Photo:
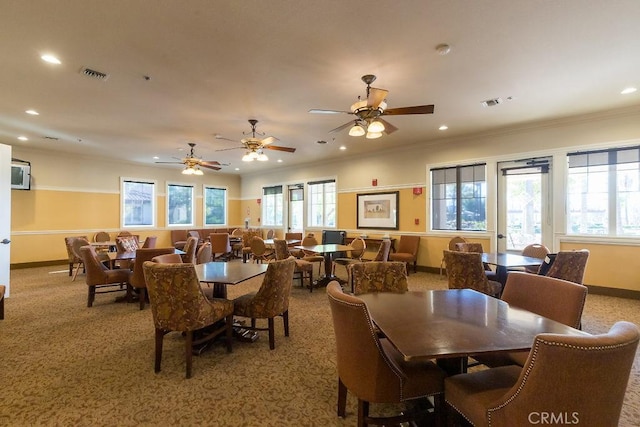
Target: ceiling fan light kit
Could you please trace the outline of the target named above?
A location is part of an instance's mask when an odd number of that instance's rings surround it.
[[[255,160],[260,161],[268,161],[268,156],[262,151],[265,149],[269,149],[279,151],[283,151],[292,153],[296,151],[296,148],[285,147],[272,145],[272,142],[279,140],[272,136],[261,139],[256,137],[256,135],[263,136],[264,134],[256,131],[256,126],[259,120],[252,119],[248,119],[251,126],[251,131],[243,134],[250,136],[239,141],[242,145],[241,146],[217,150],[215,151],[224,151],[234,149],[242,149],[246,150],[241,160],[245,162],[250,162]],[[237,142],[235,141],[216,134],[216,139],[222,139]]]
[[[204,174],[201,168],[208,168],[214,170],[221,170],[221,164],[216,161],[205,161],[195,155],[194,151],[195,143],[188,143],[190,150],[189,154],[182,159],[176,158],[177,161],[168,162],[160,161],[154,162],[157,164],[181,164],[185,166],[181,173],[185,175],[197,175],[199,176]]]

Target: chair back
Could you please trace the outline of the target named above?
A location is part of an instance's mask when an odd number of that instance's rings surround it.
[[[447,267],[448,283],[449,289],[472,289],[493,296],[497,296],[500,292],[502,285],[497,282],[489,281],[486,276],[484,266],[482,262],[482,254],[477,252],[466,252],[452,251],[444,250],[444,259]]]
[[[248,230],[243,231],[242,237],[243,247],[250,248],[251,246],[250,241],[251,243],[252,238],[256,236],[260,237],[261,233],[259,231],[252,229]]]
[[[221,310],[222,306],[213,305],[207,299],[203,293],[193,264],[162,264],[147,261],[143,265],[143,269],[152,310],[155,327],[167,331],[193,331],[207,326],[217,319],[223,317]],[[220,313],[215,312],[220,309]]]
[[[79,237],[83,237],[86,241],[87,237],[85,236],[78,236],[76,237],[65,237],[64,239],[65,241],[65,245],[67,252],[69,263],[74,263],[81,262],[81,259],[82,260],[80,256],[74,252],[73,245],[73,241]]]
[[[481,243],[475,243],[463,242],[461,243],[457,243],[456,245],[457,251],[464,252],[468,252],[483,253],[484,251],[483,247]]]
[[[545,245],[534,243],[536,244],[531,244],[526,246],[522,251],[522,255],[524,256],[536,258],[544,260],[549,253],[549,249]],[[537,274],[539,270],[540,266],[530,267],[524,267],[525,271],[533,274]]]
[[[352,288],[354,295],[375,292],[394,292],[399,293],[406,292],[408,288],[406,265],[404,262],[379,262],[373,261],[371,262],[357,263],[350,265],[349,270],[352,282]]]
[[[408,235],[401,235],[398,249],[396,253],[411,254],[414,258],[417,254],[419,249],[420,241],[420,236]]]
[[[241,238],[243,233],[243,230],[239,228],[235,228],[232,232],[231,234],[232,236]]]
[[[524,309],[574,328],[579,328],[581,324],[581,318],[588,291],[586,286],[563,280],[521,272],[510,272],[507,279],[501,299],[513,306]]]
[[[153,257],[151,261],[156,263],[165,264],[170,264],[183,263],[182,255],[174,253],[169,253],[171,254],[160,255]]]
[[[289,233],[285,233],[285,240],[302,240],[302,233],[300,232],[287,232]]]
[[[350,245],[353,249],[350,252],[350,257],[353,259],[360,260],[364,254],[366,249],[366,243],[364,239],[360,237],[355,237],[357,238],[354,238]]]
[[[588,250],[584,249],[577,251],[559,251],[556,256],[554,261],[546,275],[547,276],[582,284],[589,254]]]
[[[173,254],[175,250],[172,246],[169,248],[141,248],[136,250],[136,257],[133,266],[133,271],[129,278],[129,283],[136,288],[146,288],[146,283],[144,278],[143,263],[151,260],[155,257],[160,255]]]
[[[138,241],[134,236],[130,235],[128,236],[123,236],[117,237],[115,241],[118,252],[133,252],[137,250],[139,246],[138,245]]]
[[[320,244],[318,242],[318,241],[314,235],[306,235],[302,240],[301,246],[312,246]]]
[[[195,257],[198,245],[199,239],[193,236],[189,236],[187,240],[183,250],[186,253],[182,255],[183,263],[190,263],[195,264]]]
[[[108,269],[99,259],[95,248],[89,245],[84,245],[78,249],[85,267],[85,281],[88,286],[104,284],[106,281],[106,272]]]
[[[265,238],[268,239],[273,239],[275,235],[275,231],[272,229],[268,229],[270,230],[267,230]]]
[[[252,304],[254,307],[260,307],[259,314],[255,317],[266,318],[273,317],[282,314],[288,310],[291,288],[293,280],[293,276],[296,263],[294,257],[290,257],[284,260],[276,260],[269,263],[261,286],[252,300]],[[254,314],[258,313],[254,309]]]
[[[105,242],[110,240],[110,236],[109,233],[102,231],[101,232],[97,232],[94,237],[94,242]]]
[[[344,294],[338,282],[332,281],[327,286],[327,293],[330,305],[336,341],[338,375],[343,384],[360,399],[370,402],[385,402],[400,401],[402,393],[403,377],[399,368],[384,352],[367,309],[363,301],[355,296]]]
[[[146,248],[155,248],[156,246],[157,240],[157,236],[150,236],[145,239],[142,248],[148,249]]]
[[[208,236],[211,243],[211,250],[213,254],[226,254],[232,251],[230,243],[229,234],[225,233],[212,233]]]
[[[254,256],[259,257],[265,254],[266,250],[266,246],[263,239],[261,237],[257,236],[253,236],[253,237],[250,242],[251,253],[252,252]]]
[[[290,254],[286,240],[278,239],[274,239],[274,243],[275,257],[276,260],[283,260],[288,258],[288,257],[292,255]]]
[[[487,418],[491,426],[499,426],[528,425],[531,421],[531,414],[536,411],[544,412],[548,414],[566,414],[572,424],[590,426],[617,426],[619,419],[629,377],[640,335],[637,326],[628,322],[616,322],[607,334],[578,336],[551,334],[541,334],[536,337],[526,363],[516,384],[503,396],[494,402],[487,410]]]
[[[72,245],[72,250],[75,255],[78,259],[83,260],[83,257],[80,250],[83,246],[85,246],[89,245],[89,242],[86,237],[78,237],[73,240]]]
[[[212,261],[212,244],[209,242],[204,242],[197,251],[196,256],[196,264],[201,264],[206,263]]]
[[[121,237],[132,236],[132,233],[128,231],[124,230],[118,233],[117,237]]]
[[[457,251],[458,249],[457,243],[467,243],[466,239],[460,236],[456,236],[449,240],[448,249],[451,251]]]
[[[387,239],[383,239],[373,260],[374,261],[381,261],[385,262],[388,261],[389,254],[391,246],[391,241]]]

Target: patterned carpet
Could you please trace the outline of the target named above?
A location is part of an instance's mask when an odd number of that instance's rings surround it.
[[[213,426],[350,426],[356,424],[357,401],[349,394],[346,420],[339,419],[335,412],[337,393],[334,340],[329,308],[324,289],[309,292],[294,285],[290,306],[291,337],[284,338],[281,319],[276,320],[276,350],[269,351],[266,332],[254,343],[234,342],[233,353],[227,354],[222,345],[217,344],[200,356],[194,357],[193,378],[185,380],[183,338],[177,333],[166,335],[161,373],[153,373],[154,339],[152,318],[150,308],[140,311],[137,304],[114,303],[115,294],[98,295],[93,308],[86,308],[87,289],[82,275],[73,283],[60,266],[12,271],[12,293],[6,304],[6,319],[0,322],[0,355],[3,365],[0,375],[0,426],[45,425],[84,426],[184,425]],[[606,332],[616,320],[628,320],[640,325],[640,301],[589,295],[583,319],[583,328],[590,333]],[[620,426],[637,426],[640,419],[640,355],[636,357],[624,405]],[[410,290],[446,288],[446,281],[437,275],[419,273],[408,276]],[[255,290],[262,281],[258,278],[229,288],[230,298]],[[379,410],[373,404],[372,412]]]

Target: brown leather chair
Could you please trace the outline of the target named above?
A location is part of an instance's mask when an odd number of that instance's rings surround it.
[[[400,293],[408,291],[408,285],[406,268],[406,264],[402,262],[381,262],[373,261],[371,262],[351,264],[348,269],[351,286],[351,292],[356,295],[373,292],[398,292]]]
[[[210,300],[206,298],[200,286],[195,268],[192,264],[161,264],[147,261],[142,265],[147,285],[155,328],[155,373],[160,372],[164,335],[172,331],[184,332],[185,339],[186,378],[191,378],[193,345],[197,345],[210,340],[225,332],[228,353],[232,351],[233,303],[225,299],[216,299]],[[211,331],[207,331],[203,337],[194,340],[194,332],[215,324],[219,324]]]
[[[304,277],[307,277],[309,281],[309,287],[313,288],[313,265],[312,263],[302,259],[298,259],[294,257],[296,265],[294,272],[294,277],[297,276],[300,280],[300,285],[303,286]],[[291,257],[286,240],[278,239],[274,239],[275,260],[283,260]]]
[[[86,271],[85,280],[88,287],[88,292],[87,307],[92,307],[95,297],[97,293],[108,293],[122,291],[124,290],[129,292],[127,285],[129,277],[129,270],[125,269],[109,269],[102,263],[93,247],[87,245],[81,247],[80,251]],[[117,289],[112,288],[117,287]]]
[[[185,246],[188,235],[186,230],[171,230],[170,234],[171,236],[171,240],[173,245],[176,249],[183,250],[184,246]]]
[[[78,237],[73,240],[72,245],[72,249],[74,253],[80,260],[73,274],[72,281],[75,281],[81,267],[86,271],[86,267],[84,264],[84,260],[80,251],[81,247],[89,245],[89,241],[83,237]]]
[[[582,284],[583,282],[586,266],[590,252],[585,249],[577,251],[559,251],[557,254],[553,263],[546,274],[547,276]]]
[[[204,242],[198,249],[196,253],[196,261],[195,259],[196,264],[201,264],[213,261],[212,260],[212,246],[211,242]]]
[[[443,382],[446,374],[432,362],[405,364],[401,355],[386,339],[380,339],[374,331],[373,324],[364,302],[355,296],[344,294],[338,281],[331,281],[327,287],[327,293],[330,304],[336,341],[338,380],[338,417],[346,417],[346,398],[347,390],[353,393],[358,399],[358,426],[363,426],[370,423],[375,424],[396,425],[413,419],[411,412],[397,417],[375,418],[369,416],[369,403],[399,403],[434,396],[436,417],[443,414]]]
[[[172,254],[160,255],[153,257],[151,261],[157,263],[166,264],[170,264],[183,263],[182,257],[180,254],[170,253]]]
[[[211,243],[211,247],[213,258],[213,260],[221,260],[228,261],[232,256],[232,248],[230,244],[230,238],[229,234],[225,233],[209,233],[209,239]]]
[[[511,272],[508,276],[501,298],[511,306],[521,308],[577,329],[581,327],[581,319],[588,291],[586,286],[563,280],[521,272]],[[488,366],[493,367],[515,364],[523,367],[528,356],[528,352],[510,353],[490,354],[474,357],[477,361]]]
[[[133,271],[129,271],[128,283],[134,290],[138,291],[138,294],[140,310],[144,309],[147,298],[147,288],[142,265],[144,262],[149,261],[155,257],[160,255],[173,254],[175,250],[172,246],[169,248],[141,248],[136,250],[136,257],[133,266]]]
[[[444,250],[444,255],[445,263],[447,267],[448,285],[449,289],[462,289],[466,288],[473,289],[491,296],[499,297],[502,290],[502,284],[488,279],[482,262],[482,254],[475,252],[466,252],[452,251]]]
[[[193,236],[189,236],[187,240],[183,250],[186,253],[181,255],[184,263],[190,263],[195,264],[195,256],[197,251],[199,239]]]
[[[148,236],[145,240],[142,246],[142,248],[156,248],[157,238],[157,236]]]
[[[72,237],[64,237],[65,242],[65,246],[67,251],[69,266],[69,277],[72,277],[76,264],[81,265],[82,263],[82,259],[79,253],[76,253],[73,248],[73,244],[74,240],[78,238],[82,238],[88,241],[86,236],[76,236]]]
[[[399,261],[407,263],[407,272],[409,272],[409,264],[413,262],[413,267],[414,273],[417,272],[417,256],[420,244],[420,236],[408,235],[401,235],[398,250],[394,253],[389,253],[389,261]]]
[[[545,245],[537,244],[531,244],[526,246],[522,251],[522,256],[537,258],[543,260],[550,251]],[[524,271],[533,274],[537,274],[540,266],[530,267],[524,267]]]
[[[506,366],[453,376],[445,379],[445,398],[451,408],[475,426],[486,426],[505,427],[544,424],[542,417],[555,417],[554,425],[617,426],[640,334],[636,325],[628,322],[617,322],[607,334],[597,335],[574,336],[555,334],[541,334],[537,336],[524,367]]]
[[[244,328],[261,331],[267,330],[269,334],[269,346],[272,351],[275,347],[275,338],[274,317],[282,316],[284,325],[284,335],[288,337],[289,333],[288,311],[290,294],[295,266],[294,257],[283,260],[277,260],[270,262],[259,290],[239,297],[233,300],[234,308],[233,312],[235,316],[247,317],[251,319],[251,326]],[[268,319],[268,328],[256,327],[256,319]]]

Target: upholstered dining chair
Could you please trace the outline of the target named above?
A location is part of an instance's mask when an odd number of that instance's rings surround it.
[[[195,264],[195,256],[197,251],[199,239],[193,236],[188,236],[187,240],[183,250],[185,253],[181,255],[184,263],[190,263]]]
[[[335,275],[335,271],[336,265],[340,265],[345,267],[348,271],[348,264],[358,263],[362,262],[363,255],[365,254],[366,248],[366,244],[365,240],[361,237],[357,237],[352,240],[350,245],[353,249],[349,253],[349,257],[341,257],[333,259],[332,268],[332,275]]]
[[[86,271],[86,265],[84,264],[84,260],[80,251],[81,247],[89,245],[89,241],[84,237],[78,237],[73,240],[72,245],[72,249],[76,257],[80,259],[75,269],[73,274],[72,281],[75,281],[80,269],[82,268]]]
[[[383,261],[385,262],[389,260],[389,256],[391,247],[391,240],[387,239],[383,239],[380,244],[377,251],[375,257],[371,260],[374,261]]]
[[[464,252],[471,252],[483,254],[484,250],[482,244],[477,242],[459,242],[455,244],[457,251]],[[483,262],[483,266],[488,279],[496,281],[497,276],[495,271],[493,271],[489,265]]]
[[[400,403],[433,396],[435,404],[435,416],[440,419],[444,409],[443,394],[443,382],[446,374],[432,362],[405,364],[401,355],[386,339],[380,339],[374,331],[373,323],[364,302],[356,296],[345,294],[337,281],[332,281],[327,286],[327,293],[330,305],[336,342],[338,379],[338,398],[337,413],[339,417],[345,417],[347,390],[358,398],[358,426],[373,424],[398,425],[402,422],[412,421],[421,415],[408,412],[403,415],[385,418],[374,418],[369,416],[369,403]]]
[[[242,244],[243,246],[241,251],[242,253],[243,262],[246,262],[249,257],[250,257],[252,252],[250,243],[254,236],[261,237],[261,231],[253,229],[243,230],[242,239]]]
[[[299,245],[303,238],[303,233],[301,232],[286,232],[285,235],[284,239],[288,241],[296,240],[300,241]],[[303,252],[301,250],[295,249],[294,250],[290,250],[291,254],[292,255],[297,258],[301,258],[303,256]]]
[[[161,365],[164,336],[170,332],[175,331],[184,333],[185,339],[186,378],[190,378],[192,373],[192,347],[212,339],[225,332],[228,353],[232,351],[233,303],[225,299],[207,299],[202,290],[193,264],[163,264],[146,261],[143,265],[144,274],[147,285],[155,329],[155,359],[154,370],[157,374],[161,369]],[[194,339],[194,333],[212,325],[217,325],[212,330],[202,331],[204,336]]]
[[[409,264],[412,263],[414,272],[417,272],[417,256],[420,244],[420,236],[414,235],[401,235],[400,238],[398,249],[395,253],[389,253],[389,261],[399,261],[407,263],[407,272],[409,272]]]
[[[78,254],[74,251],[73,246],[73,242],[76,238],[81,237],[86,240],[88,238],[85,236],[77,236],[73,237],[64,237],[65,242],[65,246],[67,251],[69,267],[69,274],[68,272],[69,277],[73,277],[73,272],[76,264],[82,263],[82,259],[79,253]]]
[[[559,251],[557,254],[553,263],[546,274],[546,276],[557,278],[581,284],[583,283],[584,276],[588,259],[590,252],[586,249],[573,251]]]
[[[294,277],[297,276],[300,280],[300,286],[304,286],[304,278],[308,277],[310,289],[313,285],[313,264],[310,262],[302,259],[298,259],[294,257],[296,265],[294,271]],[[283,260],[292,256],[288,248],[286,240],[278,239],[274,239],[275,260]]]
[[[448,250],[453,251],[457,251],[458,249],[457,244],[460,243],[467,243],[467,241],[464,237],[458,236],[453,236],[455,237],[451,238],[448,244]],[[444,267],[445,267],[445,263],[444,256],[442,257],[440,268],[440,276],[442,276]]]
[[[172,246],[168,248],[141,248],[136,250],[136,257],[133,263],[133,270],[128,272],[128,283],[131,288],[138,293],[140,311],[144,309],[147,298],[147,287],[144,275],[143,266],[144,262],[152,260],[154,257],[169,254],[173,254],[175,250]]]
[[[211,243],[211,248],[213,256],[213,260],[221,260],[228,261],[232,256],[232,248],[230,242],[230,238],[229,234],[225,233],[211,233],[209,236],[209,240]]]
[[[552,320],[559,322],[577,329],[581,328],[581,319],[588,292],[587,287],[579,284],[559,279],[522,272],[511,272],[508,276],[501,298],[511,306],[527,310]],[[479,362],[490,367],[494,367],[515,364],[523,367],[528,356],[528,352],[516,352],[512,353],[489,354],[473,357]]]
[[[406,292],[408,288],[407,272],[405,263],[396,261],[380,262],[373,261],[364,263],[356,263],[348,266],[349,278],[351,285],[351,292],[356,295],[373,292]]]
[[[129,278],[129,271],[126,269],[109,269],[102,263],[93,247],[86,245],[80,248],[80,252],[86,270],[85,279],[88,289],[87,307],[92,307],[95,297],[97,293],[108,293],[121,291],[125,290],[129,295],[129,289],[127,285]]]
[[[522,251],[522,256],[537,258],[542,260],[548,255],[550,251],[546,246],[541,244],[536,243],[527,245]],[[533,274],[537,274],[539,270],[540,266],[529,266],[527,267],[523,267],[524,271]]]
[[[268,330],[269,338],[269,346],[272,351],[275,347],[275,332],[274,317],[279,316],[283,317],[284,335],[288,337],[289,333],[288,311],[290,294],[295,266],[294,257],[283,260],[276,260],[269,263],[262,283],[258,291],[243,295],[233,300],[234,308],[233,312],[235,316],[251,318],[251,326],[244,328],[260,331]],[[268,328],[256,327],[256,319],[268,319]]]
[[[274,229],[270,229],[266,231],[265,239],[274,239],[275,237],[275,231]]]
[[[501,427],[543,424],[543,417],[553,417],[557,420],[552,424],[569,424],[589,426],[617,426],[629,377],[640,335],[637,326],[628,322],[616,322],[606,334],[580,336],[553,334],[539,334],[536,338],[524,367],[506,366],[453,376],[445,379],[445,397],[453,415],[458,413],[474,426],[490,426]]]
[[[320,275],[322,271],[322,267],[324,260],[324,256],[315,252],[306,250],[302,250],[302,251],[298,253],[298,257],[312,263],[317,263],[318,267],[318,274]],[[309,234],[303,238],[301,244],[303,246],[315,246],[319,244],[317,238],[313,234]]]
[[[151,261],[157,263],[166,264],[170,264],[183,263],[182,257],[180,254],[170,253],[172,254],[158,255],[154,257],[153,257]]]
[[[253,260],[257,263],[268,262],[274,258],[275,254],[273,250],[267,248],[262,238],[258,236],[253,236],[250,242],[251,253]]]
[[[157,238],[157,236],[147,236],[142,246],[142,248],[148,249],[146,248],[156,248]]]
[[[206,263],[212,261],[212,246],[211,242],[205,242],[197,249],[196,256],[196,261],[195,259],[196,264],[201,264]]]
[[[449,289],[462,289],[466,288],[473,289],[491,296],[499,297],[502,290],[502,284],[488,279],[482,262],[482,254],[475,252],[467,252],[451,251],[443,250],[447,272]]]
[[[110,240],[110,234],[104,231],[99,231],[101,232],[97,232],[94,236],[94,242],[106,242]]]
[[[4,320],[5,315],[4,304],[5,304],[4,301],[5,293],[6,289],[4,285],[0,285],[0,320]]]

